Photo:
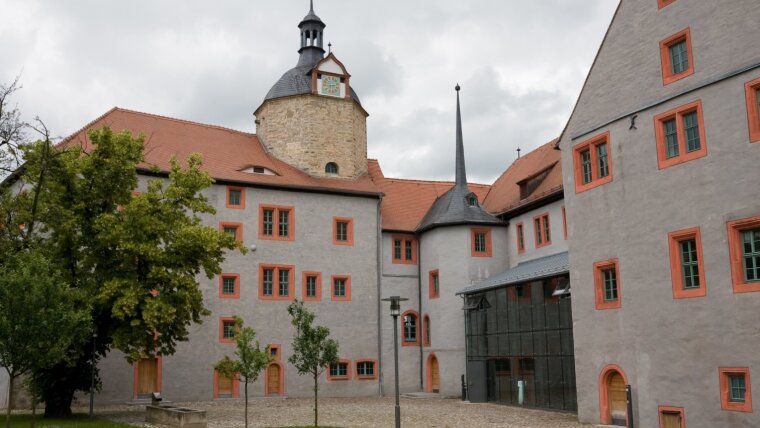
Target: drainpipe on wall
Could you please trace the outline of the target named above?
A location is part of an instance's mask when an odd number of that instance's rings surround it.
[[[382,301],[381,278],[383,265],[382,264],[382,235],[381,212],[382,195],[380,197],[377,204],[376,217],[377,223],[377,246],[376,250],[377,282],[377,340],[379,380],[378,383],[379,393],[380,397],[384,396],[383,381],[383,375],[384,371],[382,361],[382,329],[381,325],[382,305]]]
[[[469,376],[468,353],[468,328],[466,308],[466,300],[467,296],[463,294],[459,296],[462,298],[462,305],[464,325],[465,343],[465,372],[464,389],[462,399],[464,401],[468,399],[469,391]]]
[[[422,311],[422,287],[421,262],[422,264],[421,255],[421,234],[416,237],[418,242],[417,249],[417,262],[418,270],[417,274],[418,278],[418,329],[419,339],[420,379],[420,390],[424,392],[424,348],[423,350],[424,342],[424,319]]]

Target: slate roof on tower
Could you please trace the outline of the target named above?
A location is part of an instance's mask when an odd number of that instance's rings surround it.
[[[455,184],[451,189],[437,199],[430,208],[416,229],[419,233],[440,226],[462,224],[503,225],[502,221],[488,213],[480,204],[477,197],[468,187],[466,177],[462,130],[459,96],[460,88],[457,84],[456,139]]]

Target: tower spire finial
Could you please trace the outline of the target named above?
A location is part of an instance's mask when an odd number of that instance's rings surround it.
[[[313,1],[314,0],[310,0],[310,12],[312,13],[314,12]]]
[[[455,88],[457,95],[456,126],[456,159],[455,184],[458,186],[466,186],[467,184],[463,144],[461,117],[459,94],[461,88],[458,82]]]

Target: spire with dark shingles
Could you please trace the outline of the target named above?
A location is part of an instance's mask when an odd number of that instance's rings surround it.
[[[466,187],[467,183],[465,165],[463,142],[462,128],[460,107],[459,92],[461,88],[458,83],[455,87],[457,95],[456,118],[456,158],[455,185]]]

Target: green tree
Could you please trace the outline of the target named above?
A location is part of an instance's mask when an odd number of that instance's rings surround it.
[[[78,308],[74,301],[72,293],[66,286],[57,268],[37,251],[24,250],[8,256],[0,268],[0,366],[4,367],[9,376],[8,402],[5,427],[10,427],[10,416],[13,400],[13,383],[18,377],[63,361],[67,361],[72,344],[81,344],[88,335],[90,327],[89,312]]]
[[[297,299],[286,308],[291,317],[291,321],[296,330],[293,340],[293,355],[287,360],[298,369],[298,375],[311,374],[314,384],[314,426],[318,427],[318,379],[325,369],[338,362],[338,343],[329,337],[330,331],[326,326],[314,326],[315,314],[304,307],[303,303]]]
[[[245,427],[248,428],[248,384],[257,380],[260,374],[272,360],[267,348],[261,350],[259,341],[255,339],[256,334],[253,328],[244,326],[243,321],[239,316],[234,317],[237,330],[235,334],[236,352],[237,360],[233,360],[226,356],[213,366],[222,377],[234,378],[239,376],[244,385],[245,415]]]
[[[143,136],[134,137],[128,132],[115,133],[105,127],[87,132],[88,146],[84,149],[69,142],[52,150],[47,142],[31,144],[25,147],[22,180],[29,191],[25,242],[38,242],[47,259],[55,262],[63,282],[79,299],[76,306],[88,308],[97,342],[91,337],[84,343],[72,344],[68,351],[73,357],[31,374],[46,404],[45,417],[69,416],[74,392],[89,390],[93,365],[113,348],[123,351],[131,363],[144,356],[171,355],[179,341],[187,341],[190,324],[199,323],[209,312],[204,306],[197,278],[201,273],[210,278],[219,273],[226,250],[246,251],[234,238],[202,223],[200,215],[216,213],[200,192],[214,182],[203,170],[200,155],[190,155],[184,168],[173,158],[167,175],[155,170],[154,174],[167,177],[147,181],[147,190],[137,195],[132,194],[138,183],[135,169],[143,166]]]

